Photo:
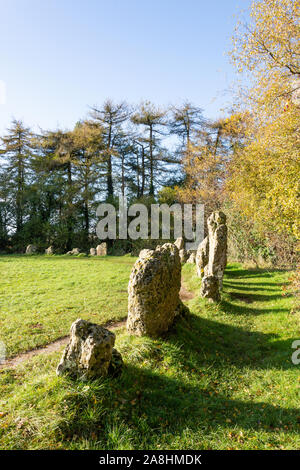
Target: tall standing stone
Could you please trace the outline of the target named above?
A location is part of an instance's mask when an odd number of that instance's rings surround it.
[[[167,243],[162,246],[158,246],[155,250],[144,251],[133,267],[130,277],[128,289],[128,310],[127,329],[129,333],[139,336],[146,335],[153,336],[157,336],[168,330],[182,306],[179,294],[181,283],[181,264],[178,249],[174,244]]]
[[[202,280],[201,291],[201,296],[209,299],[212,301],[218,301],[220,298],[220,291],[222,288],[224,271],[227,263],[227,234],[226,217],[224,213],[220,211],[214,211],[209,217],[207,221],[208,228],[209,248],[209,254],[208,263],[204,271],[204,276]]]
[[[107,244],[104,242],[100,244],[96,247],[97,256],[103,256],[107,255]]]
[[[227,263],[227,234],[226,217],[224,213],[220,211],[214,211],[209,217],[207,221],[208,226],[209,238],[209,252],[208,269],[208,273],[217,277],[219,281],[220,291],[222,288],[224,271]]]

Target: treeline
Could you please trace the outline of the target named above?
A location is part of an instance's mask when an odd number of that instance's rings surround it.
[[[214,125],[203,118],[201,109],[189,103],[167,109],[160,108],[148,102],[143,103],[137,108],[123,102],[118,104],[108,100],[100,107],[93,107],[87,119],[79,121],[72,130],[43,131],[34,133],[20,121],[14,120],[0,141],[1,168],[0,173],[0,246],[1,250],[23,251],[28,243],[37,244],[41,249],[52,244],[59,251],[63,252],[77,246],[85,250],[94,243],[97,205],[104,201],[118,205],[118,195],[126,193],[130,203],[140,201],[149,204],[158,200],[160,192],[164,186],[173,188],[182,184],[184,180],[182,164],[183,155],[193,139],[205,129],[207,134],[215,135]]]

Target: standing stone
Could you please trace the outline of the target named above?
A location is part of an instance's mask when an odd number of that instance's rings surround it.
[[[106,256],[107,254],[107,244],[104,242],[100,244],[96,247],[97,256]]]
[[[201,297],[206,298],[211,302],[218,302],[220,299],[219,285],[218,278],[215,276],[208,275],[208,276],[203,277],[201,285],[200,293]]]
[[[49,247],[45,250],[45,254],[50,255],[54,254],[53,253],[53,247],[51,246]]]
[[[209,248],[209,254],[208,263],[204,270],[204,276],[202,280],[201,292],[201,296],[208,298],[212,301],[220,301],[220,295],[219,290],[222,290],[223,276],[227,261],[227,234],[226,217],[224,213],[220,211],[214,211],[209,217],[207,221],[208,226]]]
[[[196,261],[196,254],[195,252],[191,252],[190,254],[188,253],[189,256],[187,260],[187,263],[192,264],[194,264]]]
[[[97,253],[95,248],[90,248],[90,255],[92,256],[96,256]]]
[[[107,375],[110,364],[112,360],[113,348],[115,341],[115,334],[101,326],[78,318],[71,326],[69,342],[66,347],[56,371],[58,375],[66,374],[74,377],[78,377],[88,379]]]
[[[26,254],[33,254],[37,252],[37,247],[34,245],[31,244],[27,246],[26,250]]]
[[[153,254],[154,250],[148,249],[145,249],[141,250],[139,254],[139,258],[144,258],[148,256],[151,256]]]
[[[185,249],[181,249],[180,251],[179,249],[179,254],[180,260],[182,264],[185,264],[188,258],[188,255]]]
[[[185,243],[184,245],[184,240],[181,236],[180,238],[177,238],[174,244],[175,244],[175,247],[176,245],[179,251],[183,249],[184,249]]]
[[[213,275],[217,277],[219,281],[220,291],[222,288],[224,271],[227,263],[227,234],[226,217],[224,213],[220,211],[216,211],[211,214],[207,222],[208,226],[209,238],[209,252],[208,271],[209,275]]]
[[[172,323],[176,314],[181,310],[182,303],[179,297],[179,293],[181,284],[181,264],[177,247],[173,244],[167,243],[162,246],[158,246],[156,249],[137,260],[133,267],[130,277],[128,289],[128,310],[127,329],[129,333],[139,336],[146,335],[153,336],[157,336],[168,330]]]
[[[209,240],[208,236],[206,237],[205,237],[203,241],[199,244],[196,255],[196,263],[197,273],[198,277],[199,277],[203,278],[205,274],[205,269],[208,264],[209,256]]]

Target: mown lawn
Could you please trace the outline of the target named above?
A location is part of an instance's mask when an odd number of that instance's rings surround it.
[[[217,306],[208,305],[197,296],[189,302],[191,314],[187,318],[178,320],[170,332],[160,339],[128,337],[124,328],[118,329],[116,345],[123,355],[125,366],[121,377],[82,383],[55,376],[55,369],[61,353],[36,357],[15,369],[2,371],[0,375],[1,397],[0,430],[0,447],[7,449],[43,449],[47,448],[86,449],[300,449],[299,368],[291,363],[292,341],[300,338],[299,313],[290,313],[292,299],[284,294],[283,288],[287,281],[287,273],[278,271],[244,270],[239,265],[230,265],[227,269],[222,302]],[[186,285],[197,293],[199,285],[194,266],[186,265],[183,270]],[[116,270],[121,269],[116,260],[111,260]],[[112,269],[109,261],[98,265]]]
[[[0,256],[0,341],[5,342],[8,356],[46,344],[69,333],[70,324],[79,317],[99,323],[104,323],[110,320],[119,320],[127,316],[127,291],[128,279],[134,259],[130,257],[101,257],[41,256]]]

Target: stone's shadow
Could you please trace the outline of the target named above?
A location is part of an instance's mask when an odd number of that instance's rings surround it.
[[[282,308],[283,309],[277,308],[265,308],[265,309],[245,306],[243,305],[236,305],[232,303],[231,303],[223,298],[219,304],[222,309],[223,313],[242,315],[253,315],[255,316],[264,314],[269,313],[282,312],[286,312],[287,310],[288,309]],[[248,297],[251,298],[251,296]],[[267,300],[269,299],[264,299]]]
[[[230,279],[239,278],[237,279],[259,277],[259,278],[263,277],[268,278],[272,277],[272,274],[276,273],[285,272],[285,270],[281,270],[277,268],[271,269],[234,269],[234,266],[228,266],[225,270],[225,280],[226,278],[226,274],[227,272],[230,277]]]
[[[244,293],[246,294],[234,292],[227,292],[228,295],[232,298],[238,300],[243,300],[243,298],[248,299],[248,301],[254,302],[258,301],[262,302],[269,301],[277,299],[282,298],[282,295],[278,294],[269,295],[255,294],[251,293],[251,294]]]
[[[147,446],[152,438],[157,440],[157,434],[163,437],[166,433],[179,434],[183,433],[187,430],[194,432],[201,431],[208,434],[215,430],[222,433],[227,428],[236,427],[245,431],[250,430],[269,432],[285,432],[287,428],[293,426],[293,431],[297,434],[297,417],[299,412],[298,408],[285,408],[262,402],[234,400],[218,391],[218,378],[209,386],[201,388],[177,379],[162,375],[150,369],[141,369],[132,365],[127,365],[122,374],[118,379],[99,380],[99,386],[93,395],[82,401],[82,396],[74,394],[69,397],[68,404],[73,410],[73,420],[65,420],[63,415],[60,423],[56,430],[60,439],[71,439],[75,436],[90,440],[92,434],[100,442],[104,449],[109,449],[109,437],[111,433],[111,427],[124,422],[132,432],[134,436],[138,436],[137,446],[143,445],[143,440]],[[99,402],[98,413],[93,413],[83,410],[95,410],[95,402]]]
[[[222,362],[224,368],[224,362],[228,365],[233,365],[241,369],[245,368],[249,368],[257,370],[270,369],[294,369],[291,359],[292,350],[291,345],[296,336],[283,341],[276,341],[276,349],[280,350],[281,356],[280,365],[274,358],[270,359],[270,352],[274,347],[274,341],[279,335],[269,333],[267,334],[255,331],[249,331],[241,328],[207,319],[201,318],[192,313],[183,319],[178,320],[173,329],[169,334],[164,337],[164,340],[174,344],[182,343],[181,352],[181,361],[184,365],[189,363],[187,358],[195,354],[196,367],[201,367],[210,363],[218,369],[218,363]],[[283,365],[282,358],[283,353],[286,357],[286,361]]]
[[[151,359],[151,365],[141,368],[137,365],[141,359],[136,359],[136,363],[125,364],[122,374],[118,379],[99,380],[99,386],[93,388],[93,395],[82,402],[82,395],[75,395],[70,406],[74,411],[74,419],[61,421],[58,431],[61,437],[70,437],[74,435],[87,438],[94,432],[104,449],[108,445],[111,426],[124,422],[138,437],[137,446],[148,445],[152,438],[157,440],[157,434],[165,435],[165,433],[179,434],[184,433],[186,429],[210,433],[214,430],[237,427],[245,430],[284,431],[289,427],[290,432],[297,429],[297,417],[300,411],[295,408],[287,408],[263,402],[243,401],[229,397],[240,385],[235,381],[230,389],[232,371],[241,376],[250,369],[259,370],[286,370],[295,368],[290,359],[292,339],[275,343],[279,356],[270,355],[276,335],[248,331],[242,328],[222,323],[191,314],[183,318],[178,318],[173,327],[163,338],[164,344],[160,345],[150,342],[151,350],[147,350],[147,360]],[[99,417],[82,410],[95,409],[95,402],[99,402]],[[205,372],[212,367],[214,372],[209,381]],[[168,369],[178,370],[178,376],[169,376]],[[222,392],[222,387],[226,388],[226,394]]]
[[[268,283],[264,284],[252,283],[247,286],[240,283],[236,283],[230,282],[224,279],[223,284],[224,287],[229,289],[233,289],[251,291],[260,290],[273,292],[271,291],[277,291],[279,286],[280,287],[286,284],[282,283],[273,283],[275,284]],[[268,286],[267,288],[264,286]]]
[[[190,384],[186,385],[182,381],[159,375],[148,370],[141,376],[137,368],[130,366],[126,372],[125,386],[130,381],[132,385],[139,377],[142,388],[137,405],[138,407],[137,414],[142,415],[146,409],[148,423],[154,430],[157,426],[165,433],[164,423],[160,420],[167,420],[168,430],[175,433],[182,432],[187,428],[194,431],[205,428],[209,432],[213,428],[223,428],[235,426],[246,429],[266,430],[266,426],[272,430],[276,427],[277,432],[286,430],[286,425],[297,424],[298,408],[290,408],[278,407],[268,403],[250,401],[246,402],[228,397],[219,392],[217,382],[213,383],[211,388],[199,388]]]

